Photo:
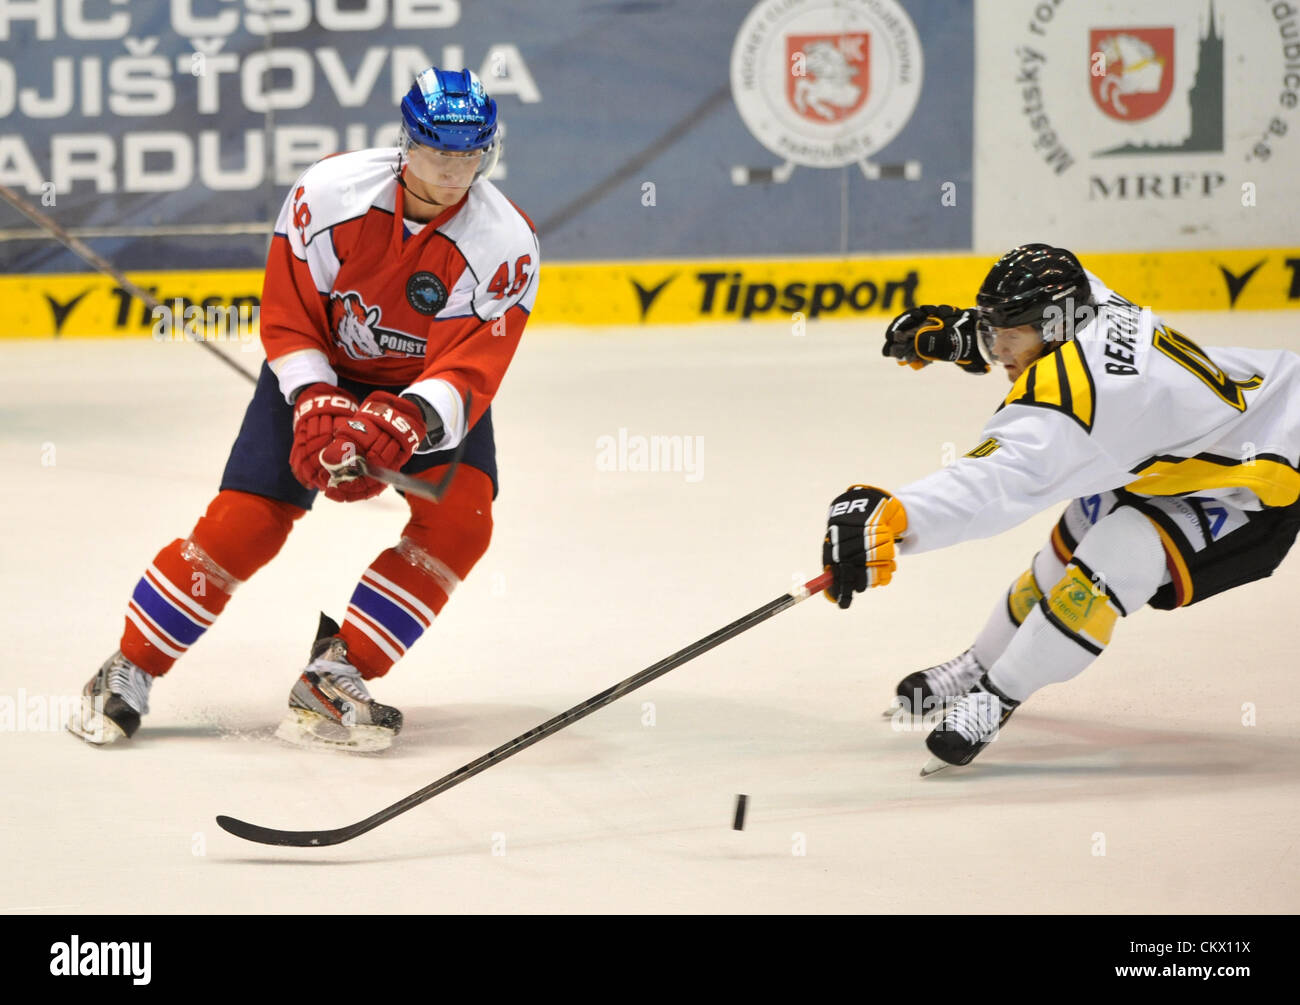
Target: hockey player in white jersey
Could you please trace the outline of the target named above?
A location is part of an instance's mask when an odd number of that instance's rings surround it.
[[[971,648],[950,661],[907,676],[898,686],[898,705],[914,714],[945,706],[943,718],[925,740],[932,757],[922,774],[971,762],[1016,708],[1041,687],[1075,677],[1107,648],[1118,621],[1144,605],[1170,610],[1271,575],[1293,545],[1300,522],[1300,358],[1288,351],[1201,347],[1152,313],[1111,290],[1064,249],[1034,243],[1011,250],[994,265],[979,290],[975,309],[925,305],[900,314],[888,327],[883,353],[915,368],[946,360],[978,374],[1001,362],[1013,386],[971,451],[954,463],[893,493],[857,484],[831,502],[822,561],[833,577],[827,596],[846,609],[855,593],[890,582],[897,557],[1000,534],[1054,503],[1071,500],[1044,547],[998,601]]]

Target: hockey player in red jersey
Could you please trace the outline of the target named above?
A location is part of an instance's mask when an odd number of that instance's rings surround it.
[[[1001,533],[1054,503],[1073,499],[1028,569],[1001,595],[972,646],[954,659],[908,676],[898,685],[898,714],[947,708],[926,742],[932,757],[923,774],[972,761],[1019,705],[1043,686],[1075,677],[1106,649],[1119,620],[1143,606],[1172,610],[1271,575],[1293,545],[1300,523],[1300,360],[1293,352],[1202,347],[1109,288],[1065,250],[1035,243],[1014,249],[996,263],[980,288],[975,309],[925,305],[900,314],[887,329],[884,354],[919,369],[941,359],[980,374],[999,361],[1014,385],[972,450],[951,465],[894,493],[856,485],[831,502],[822,560],[834,579],[827,595],[847,609],[855,593],[890,582],[897,557]]]
[[[260,318],[267,359],[214,499],[187,538],[167,544],[148,567],[129,600],[120,646],[90,681],[68,729],[95,744],[131,737],[148,709],[149,688],[210,628],[238,586],[274,557],[319,491],[338,503],[364,500],[384,490],[355,461],[439,482],[459,448],[461,463],[439,504],[408,494],[410,517],[396,542],[363,571],[340,626],[323,615],[307,666],[293,686],[280,735],[296,741],[370,750],[386,748],[401,726],[401,712],[373,700],[365,682],[384,675],[423,634],[489,545],[496,467],[490,406],[522,335],[537,291],[538,243],[530,221],[487,178],[500,152],[496,106],[474,74],[431,68],[420,73],[402,103],[401,146],[338,154],[312,165],[291,188],[278,219],[268,258]]]

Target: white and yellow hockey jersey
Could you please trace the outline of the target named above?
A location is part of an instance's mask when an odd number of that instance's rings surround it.
[[[895,492],[909,519],[899,551],[914,554],[1000,533],[1055,503],[1120,488],[1146,496],[1194,495],[1221,498],[1244,510],[1291,505],[1300,495],[1300,357],[1288,351],[1201,347],[1152,313],[1122,298],[1089,273],[1097,313],[1093,322],[1078,330],[1074,338],[1025,369],[983,432],[983,441],[958,461]]]

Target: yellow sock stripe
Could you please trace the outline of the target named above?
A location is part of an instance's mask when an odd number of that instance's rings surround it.
[[[1055,620],[1069,632],[1097,647],[1103,647],[1109,644],[1118,615],[1105,590],[1091,581],[1077,566],[1069,565],[1062,579],[1052,588],[1045,601],[1046,608],[1055,616]]]

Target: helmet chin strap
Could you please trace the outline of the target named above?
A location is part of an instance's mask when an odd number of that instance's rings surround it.
[[[393,168],[395,178],[399,186],[403,188],[407,193],[418,200],[427,204],[445,209],[445,205],[425,198],[421,196],[416,192],[405,182],[401,168],[399,159],[398,165]]]

